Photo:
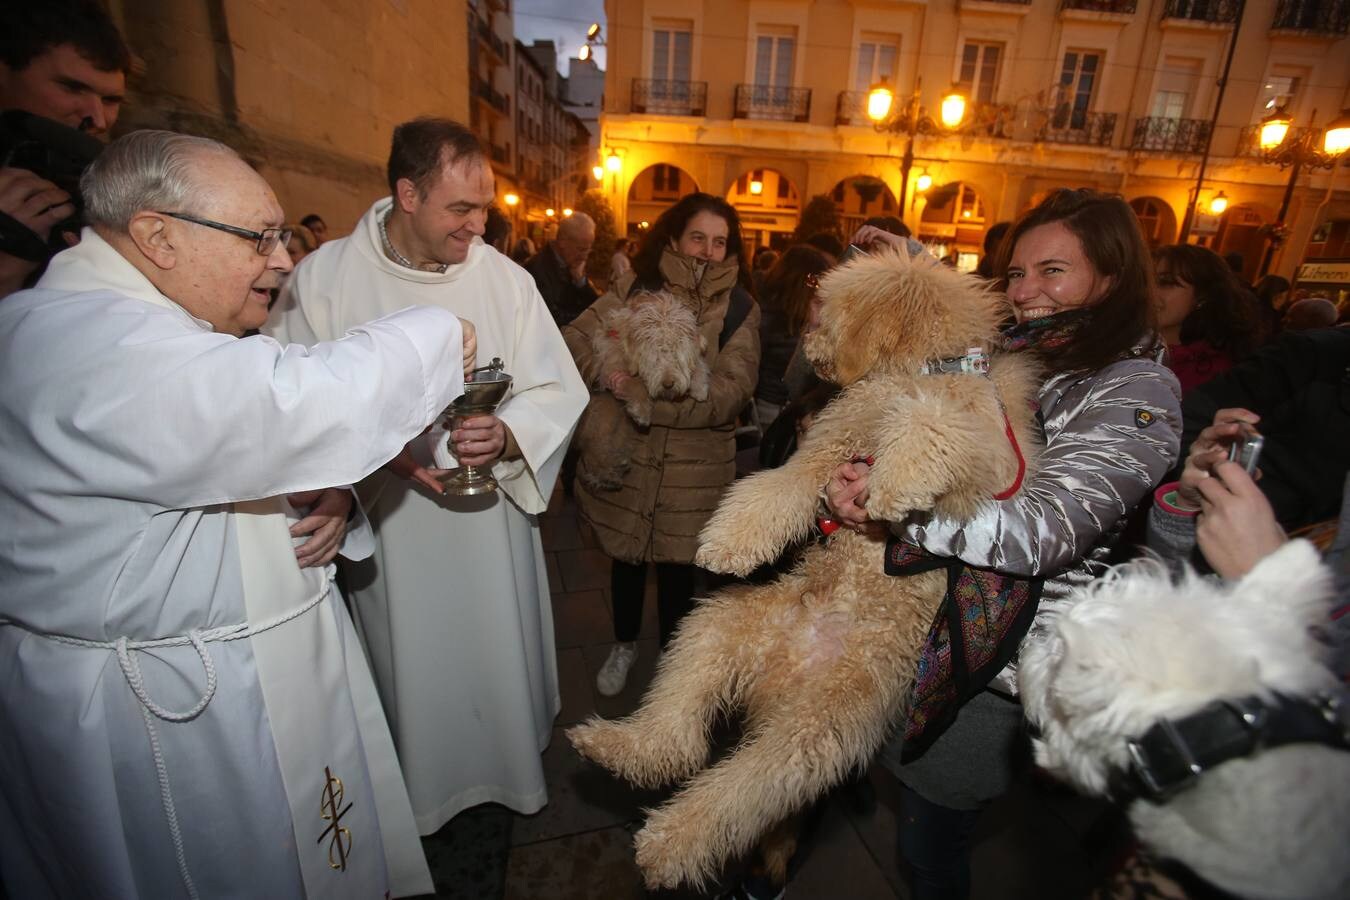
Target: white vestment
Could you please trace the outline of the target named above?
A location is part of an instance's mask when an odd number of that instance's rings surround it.
[[[429,892],[432,887],[371,675],[328,568],[298,568],[285,494],[356,482],[387,460],[463,389],[460,325],[441,310],[411,310],[368,324],[344,340],[307,348],[219,334],[164,296],[111,246],[87,228],[79,245],[56,256],[38,286],[0,302],[0,830],[0,873],[12,898],[367,897]],[[369,527],[359,519],[342,549],[353,556],[374,549]]]
[[[393,262],[383,253],[378,223],[392,205],[387,198],[368,211],[350,237],[329,242],[301,262],[267,327],[280,340],[305,344],[325,340],[356,323],[414,303],[441,306],[476,324],[480,365],[499,357],[515,381],[497,412],[519,443],[522,457],[492,465],[501,489],[488,495],[443,498],[382,472],[358,488],[377,534],[373,560],[346,568],[354,618],[368,650],[402,765],[419,830],[428,835],[466,807],[494,801],[526,814],[539,810],[547,799],[541,760],[560,702],[550,596],[536,515],[545,509],[572,430],[588,399],[587,390],[530,275],[481,241],[474,241],[465,262],[440,273],[415,270]],[[435,427],[419,445],[422,464],[456,465],[446,448],[446,432]]]

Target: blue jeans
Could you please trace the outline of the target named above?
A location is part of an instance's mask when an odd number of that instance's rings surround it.
[[[971,872],[971,837],[982,810],[959,810],[942,806],[925,799],[907,786],[902,785],[898,844],[901,855],[911,868],[913,876],[913,900],[966,900],[970,895]]]

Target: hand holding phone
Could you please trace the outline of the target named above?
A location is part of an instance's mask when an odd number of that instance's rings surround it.
[[[1264,442],[1264,438],[1253,430],[1248,428],[1229,446],[1228,459],[1241,465],[1248,474],[1255,477]]]

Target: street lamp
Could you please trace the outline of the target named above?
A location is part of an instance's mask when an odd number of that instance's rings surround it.
[[[1285,221],[1299,174],[1304,167],[1333,169],[1333,182],[1336,169],[1342,157],[1350,147],[1350,116],[1346,112],[1328,125],[1323,134],[1322,147],[1318,148],[1316,128],[1311,127],[1290,136],[1292,120],[1283,109],[1278,109],[1262,120],[1258,139],[1261,159],[1292,170],[1275,222],[1265,228],[1268,240],[1259,271],[1260,277],[1267,274],[1276,251],[1286,239],[1288,230]],[[1316,121],[1315,109],[1310,121]]]
[[[596,165],[592,169],[593,178],[597,181],[603,181],[605,171],[604,167],[600,165]]]
[[[1229,203],[1229,197],[1221,190],[1210,200],[1209,207],[1209,211],[1212,216],[1217,216],[1221,215],[1227,210]]]
[[[513,192],[504,195],[503,199],[508,207],[515,207],[519,202],[519,196]]]
[[[894,104],[894,94],[884,76],[881,81],[872,87],[867,96],[867,115],[879,132],[890,132],[906,134],[907,138],[901,169],[901,192],[898,209],[905,210],[908,195],[909,177],[914,160],[913,149],[916,134],[951,133],[958,131],[966,121],[967,101],[964,95],[953,88],[941,101],[938,120],[934,120],[920,104],[921,78],[916,79],[913,93],[897,115],[892,115]]]

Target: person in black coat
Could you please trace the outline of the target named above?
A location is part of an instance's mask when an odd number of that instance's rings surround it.
[[[556,238],[524,263],[524,267],[531,275],[558,327],[566,326],[600,296],[586,275],[586,263],[595,239],[595,224],[593,219],[584,213],[575,212],[560,223]]]
[[[1265,439],[1258,465],[1262,475],[1258,483],[1274,508],[1277,520],[1287,531],[1336,516],[1350,463],[1350,329],[1330,328],[1286,333],[1226,373],[1190,391],[1183,401],[1182,460],[1199,433],[1213,421],[1219,409],[1247,409],[1261,417],[1255,428]]]

